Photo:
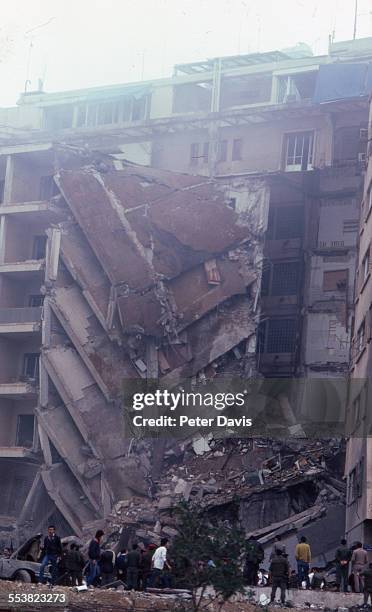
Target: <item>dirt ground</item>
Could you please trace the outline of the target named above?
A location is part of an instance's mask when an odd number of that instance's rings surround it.
[[[158,611],[177,612],[184,612],[191,610],[190,603],[174,596],[158,595],[136,592],[117,592],[113,590],[104,590],[96,589],[84,592],[78,593],[67,587],[56,587],[50,590],[48,587],[0,580],[0,611],[34,612],[55,610],[62,612],[119,612],[123,611],[142,612]],[[9,604],[9,594],[66,594],[67,604],[35,603],[25,603]],[[222,608],[223,612],[254,612],[257,608],[247,603],[228,603]],[[216,612],[220,610],[219,606],[211,604],[208,608],[209,612]]]

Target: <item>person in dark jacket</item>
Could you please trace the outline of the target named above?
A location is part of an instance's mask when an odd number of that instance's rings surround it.
[[[337,548],[335,556],[336,566],[336,580],[338,591],[348,592],[348,588],[349,566],[352,555],[352,551],[347,545],[346,539],[342,539],[339,547]]]
[[[85,565],[85,561],[83,556],[78,545],[72,543],[70,549],[69,565],[70,567],[69,573],[70,581],[71,586],[82,586],[83,570]]]
[[[274,537],[276,538],[275,539],[272,551],[270,555],[270,561],[275,555],[276,557],[277,550],[281,550],[283,555],[287,554],[286,553],[286,546],[281,541],[281,537],[282,536],[278,535]]]
[[[142,583],[142,587],[145,592],[146,590],[151,576],[152,568],[152,558],[154,554],[156,548],[156,544],[149,544],[146,551],[143,554],[141,560]]]
[[[131,551],[127,555],[127,586],[129,590],[136,590],[138,587],[138,579],[141,561],[141,555],[138,549],[138,544],[134,543]]]
[[[44,575],[45,567],[50,564],[52,568],[51,573],[51,581],[54,585],[57,579],[58,567],[57,568],[58,560],[62,553],[62,547],[60,538],[56,533],[56,529],[54,525],[50,525],[48,528],[48,534],[44,540],[42,554],[43,552],[43,557],[40,568],[39,576],[38,578],[39,582],[44,583]]]
[[[248,585],[253,586],[257,586],[258,576],[258,572],[260,564],[264,558],[264,551],[262,546],[253,536],[248,539],[247,545],[247,549],[244,572],[245,577]]]
[[[100,544],[104,533],[102,530],[98,530],[95,535],[95,536],[90,542],[88,551],[89,565],[89,571],[86,585],[90,587],[96,585],[100,574],[99,562],[101,554],[101,546]]]
[[[368,568],[361,572],[361,575],[364,579],[364,588],[363,592],[364,598],[364,605],[367,606],[369,598],[372,606],[372,563],[369,563]]]
[[[113,551],[108,549],[101,552],[101,556],[99,562],[101,577],[101,585],[105,586],[109,584],[114,581],[115,561],[115,555]]]
[[[116,557],[116,563],[115,563],[117,579],[126,582],[127,562],[127,549],[123,548]]]
[[[279,586],[281,593],[281,603],[284,604],[285,602],[285,595],[289,574],[289,564],[286,558],[282,555],[282,550],[278,549],[277,554],[273,557],[271,561],[269,570],[272,581],[271,602],[275,602],[276,591]]]

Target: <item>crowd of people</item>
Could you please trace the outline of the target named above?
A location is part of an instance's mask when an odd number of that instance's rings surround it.
[[[55,526],[51,525],[45,538],[43,544],[39,578],[40,584],[45,582],[45,569],[50,566],[50,585],[58,584],[68,586],[81,586],[84,578],[89,589],[99,586],[105,587],[120,580],[129,590],[145,590],[149,587],[157,587],[166,588],[172,586],[171,566],[167,557],[168,538],[163,538],[158,546],[150,544],[146,547],[140,548],[136,542],[132,545],[131,550],[123,549],[116,556],[113,550],[102,546],[103,530],[98,530],[90,542],[86,559],[76,543],[64,544],[56,533]]]
[[[269,564],[269,580],[272,586],[271,597],[271,602],[275,601],[276,593],[279,588],[281,603],[285,604],[285,596],[288,589],[304,588],[309,589],[320,589],[327,586],[324,569],[316,567],[310,567],[311,561],[311,549],[306,537],[302,536],[294,551],[297,567],[296,569],[291,568],[288,559],[288,554],[285,544],[281,542],[279,534],[275,539],[274,545],[270,555]],[[368,563],[368,555],[361,542],[356,542],[352,547],[348,547],[346,539],[342,539],[335,555],[335,581],[337,590],[346,593],[351,591],[364,594],[364,605],[368,605],[369,599],[372,606],[372,563]],[[262,545],[252,537],[248,543],[248,551],[246,556],[245,573],[248,584],[254,586],[267,583],[266,579],[260,570],[260,566],[264,559],[264,551]]]
[[[43,542],[39,579],[41,583],[45,583],[45,569],[50,568],[49,583],[70,586],[82,586],[84,579],[88,588],[113,585],[118,581],[130,590],[145,590],[150,587],[172,588],[172,570],[168,553],[168,538],[162,538],[159,546],[150,543],[146,547],[133,543],[130,550],[122,549],[118,554],[101,544],[105,533],[99,529],[90,542],[86,557],[82,554],[81,547],[75,543],[62,543],[52,524]],[[253,537],[249,538],[246,548],[244,568],[244,576],[247,585],[256,586],[271,584],[271,602],[275,601],[276,593],[279,588],[281,602],[285,603],[286,591],[299,588],[314,589],[328,588],[329,584],[335,584],[337,590],[346,593],[351,591],[364,594],[364,604],[372,603],[372,564],[368,560],[368,555],[361,542],[348,546],[347,541],[343,538],[335,553],[335,569],[334,580],[330,580],[330,574],[326,575],[324,568],[311,566],[312,556],[310,545],[305,536],[301,537],[291,556],[296,562],[296,569],[290,566],[288,550],[278,534],[271,551],[268,562],[268,573],[261,569],[265,559],[265,552],[261,543]],[[216,567],[212,559],[207,566]]]

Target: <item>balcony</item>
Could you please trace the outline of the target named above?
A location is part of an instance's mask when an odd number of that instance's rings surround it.
[[[34,451],[30,448],[15,446],[0,446],[0,458],[7,459],[13,459],[30,458],[34,456]]]
[[[0,215],[19,215],[22,220],[26,222],[29,218],[34,220],[36,214],[40,220],[48,223],[55,220],[56,215],[62,216],[63,210],[61,207],[61,195],[59,198],[55,198],[48,200],[42,200],[23,202],[19,202],[3,204],[0,207]]]
[[[34,259],[32,260],[28,260],[8,263],[4,263],[0,264],[0,273],[1,273],[13,276],[20,280],[30,278],[30,275],[39,275],[43,272],[45,265],[45,259]]]
[[[0,334],[12,335],[15,334],[31,334],[40,331],[41,324],[42,308],[40,307],[23,307],[19,308],[0,308]]]
[[[4,383],[0,383],[0,399],[24,400],[37,398],[38,393],[37,385],[36,381],[30,380],[18,380]]]

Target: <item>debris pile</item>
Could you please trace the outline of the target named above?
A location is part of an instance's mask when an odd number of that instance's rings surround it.
[[[234,522],[240,522],[248,535],[254,535],[265,545],[270,546],[275,536],[279,533],[284,539],[306,526],[319,523],[336,512],[341,519],[338,526],[341,538],[343,531],[343,521],[345,497],[345,485],[342,479],[344,444],[338,440],[324,440],[320,441],[298,440],[289,441],[246,439],[208,439],[202,453],[199,440],[192,439],[182,442],[169,441],[162,472],[162,478],[152,484],[152,494],[148,497],[135,497],[117,502],[108,518],[107,530],[111,534],[111,542],[125,546],[136,540],[145,543],[158,542],[161,536],[173,537],[177,532],[173,507],[182,499],[196,503],[207,510],[211,516]],[[338,544],[339,539],[337,534],[334,544]],[[326,554],[325,550],[318,554]]]

